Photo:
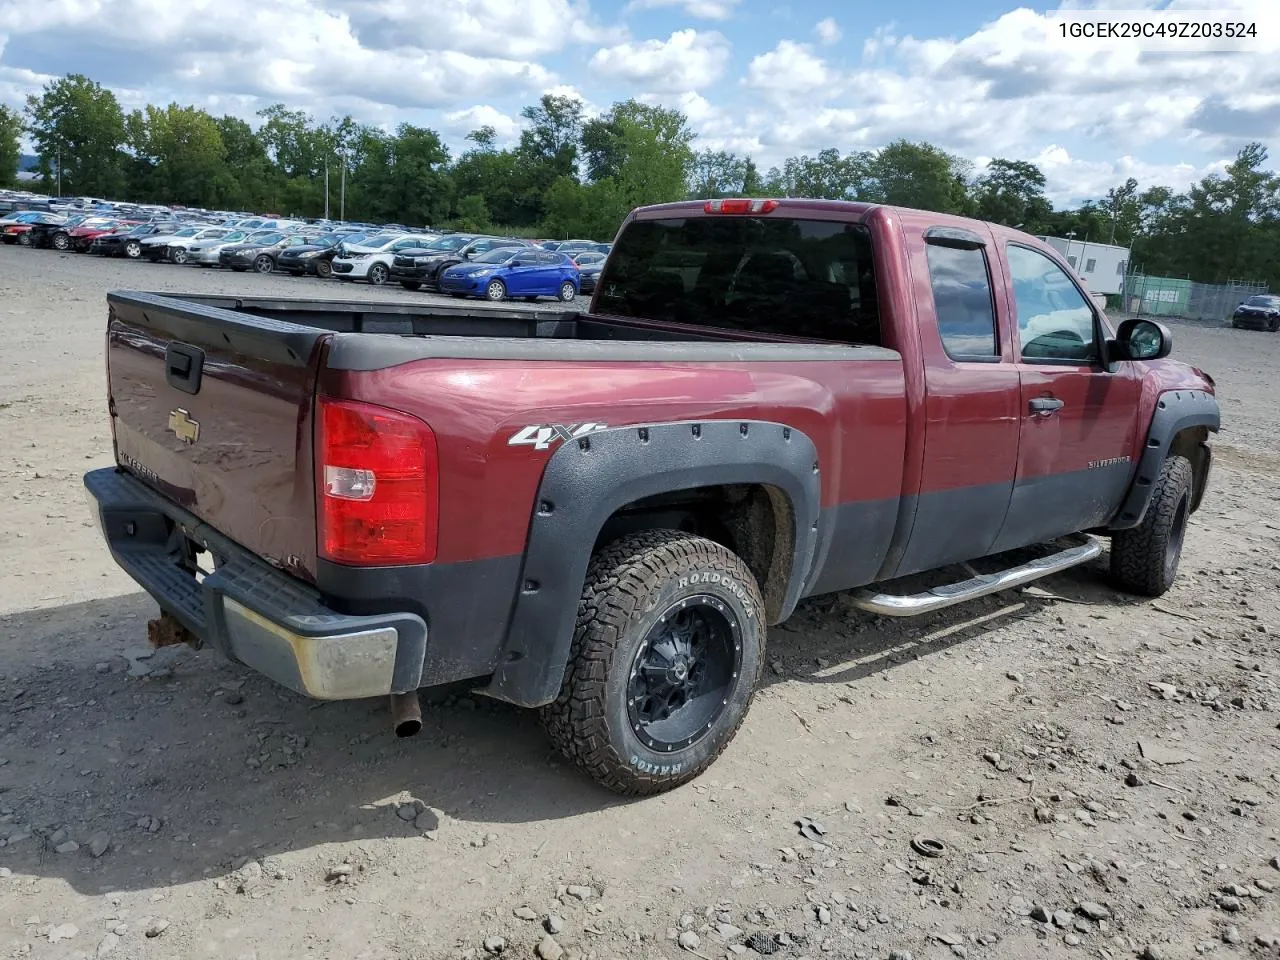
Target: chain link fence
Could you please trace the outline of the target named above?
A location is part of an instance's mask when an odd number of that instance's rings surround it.
[[[1174,278],[1130,274],[1125,277],[1120,311],[1129,316],[1169,317],[1208,323],[1222,323],[1230,318],[1239,304],[1248,297],[1269,292],[1268,284],[1262,282],[1234,280],[1218,284],[1210,284]]]

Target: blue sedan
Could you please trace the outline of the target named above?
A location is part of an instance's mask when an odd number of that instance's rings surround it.
[[[459,297],[476,296],[495,302],[517,297],[533,300],[540,296],[552,296],[569,302],[577,296],[581,284],[579,268],[567,255],[528,247],[494,249],[469,262],[446,268],[439,277],[439,291]]]

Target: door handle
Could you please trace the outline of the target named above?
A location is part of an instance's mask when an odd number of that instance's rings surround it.
[[[1029,406],[1030,411],[1033,415],[1040,416],[1047,416],[1061,409],[1065,404],[1063,401],[1055,397],[1039,397],[1029,400]]]

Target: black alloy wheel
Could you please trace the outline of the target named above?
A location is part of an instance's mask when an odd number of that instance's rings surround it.
[[[741,632],[736,615],[718,598],[708,595],[697,595],[675,602],[659,618],[642,643],[633,661],[628,692],[628,717],[638,738],[653,751],[683,750],[697,742],[712,729],[727,705],[728,696],[741,670],[742,651]]]

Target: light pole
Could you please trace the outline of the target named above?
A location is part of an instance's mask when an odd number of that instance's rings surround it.
[[[1072,230],[1073,231],[1067,231],[1065,235],[1067,239],[1067,247],[1064,256],[1068,259],[1068,263],[1071,264],[1070,253],[1071,241],[1076,236],[1076,232]]]

